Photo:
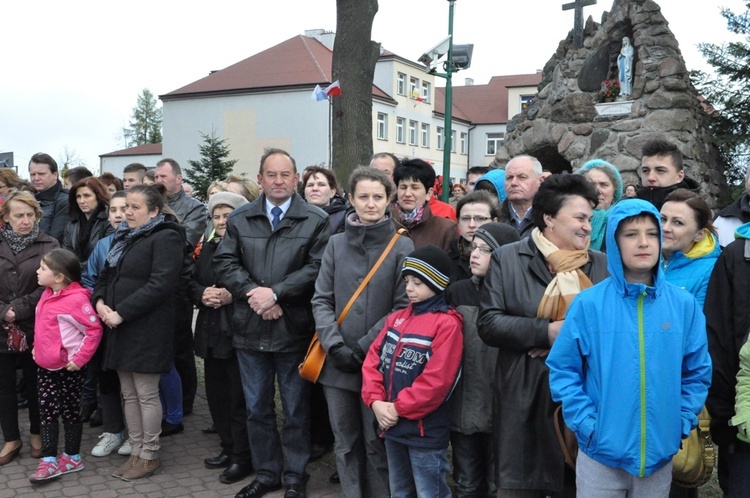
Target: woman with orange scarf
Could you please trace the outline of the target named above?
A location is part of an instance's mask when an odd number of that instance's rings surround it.
[[[493,433],[496,448],[498,497],[575,496],[575,474],[566,470],[562,451],[558,445],[552,417],[557,406],[551,399],[545,358],[563,323],[567,308],[580,291],[607,277],[606,259],[603,254],[589,249],[593,208],[598,202],[596,190],[582,177],[577,175],[553,175],[544,181],[533,199],[532,212],[535,225],[531,236],[493,253],[480,301],[479,334],[484,342],[498,349],[494,388]]]

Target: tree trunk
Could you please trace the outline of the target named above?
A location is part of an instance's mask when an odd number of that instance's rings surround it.
[[[332,166],[340,185],[346,185],[351,171],[360,165],[367,165],[373,152],[372,137],[372,87],[375,65],[380,53],[380,45],[370,39],[374,17],[378,9],[378,0],[337,0],[337,24],[332,63],[332,78],[340,81],[342,94],[332,98]]]

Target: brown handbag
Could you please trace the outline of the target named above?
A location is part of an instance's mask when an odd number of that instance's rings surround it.
[[[306,354],[303,361],[298,367],[299,374],[302,378],[311,382],[317,382],[324,365],[326,354],[319,340],[317,332],[315,332],[312,338]],[[336,323],[339,325],[343,322],[351,307],[384,261],[399,237],[407,231],[401,227],[393,236],[388,245],[352,296],[341,313]]]
[[[573,470],[575,470],[578,451],[578,443],[576,435],[572,430],[568,428],[564,421],[562,411],[562,406],[558,406],[554,413],[554,426],[557,437],[564,456],[565,463]]]

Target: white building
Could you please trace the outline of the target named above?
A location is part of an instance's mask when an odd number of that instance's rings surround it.
[[[171,157],[184,167],[199,157],[199,147],[202,143],[201,133],[215,135],[226,140],[232,159],[238,160],[234,171],[255,177],[264,148],[275,147],[287,150],[296,160],[300,169],[310,165],[331,165],[330,102],[312,100],[311,95],[316,85],[326,86],[331,83],[332,52],[334,33],[312,30],[284,42],[160,97],[163,103],[163,155],[159,157]],[[400,157],[418,157],[432,163],[439,176],[443,170],[444,112],[444,88],[436,88],[436,78],[420,64],[383,50],[376,64],[372,89],[373,109],[373,152],[391,152]],[[488,165],[494,158],[494,147],[501,142],[508,119],[520,111],[522,102],[534,95],[542,74],[494,77],[488,85],[453,86],[451,179],[462,181],[469,166]],[[115,171],[103,163],[120,152],[102,155],[103,171]]]
[[[140,146],[116,151],[100,155],[100,169],[101,173],[108,172],[119,178],[123,178],[123,170],[128,164],[135,163],[140,163],[144,165],[148,168],[154,168],[159,161],[164,157],[162,154],[162,144],[148,144]]]

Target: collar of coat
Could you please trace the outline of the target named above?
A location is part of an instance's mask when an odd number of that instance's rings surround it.
[[[317,210],[322,217],[327,217],[326,213],[318,207],[308,203],[296,192],[292,196],[292,200],[290,205],[282,220],[290,219],[307,219],[311,211]],[[268,215],[265,210],[266,200],[265,194],[261,194],[255,201],[242,207],[238,208],[238,211],[244,209],[244,215],[249,218],[262,216],[268,218]]]

